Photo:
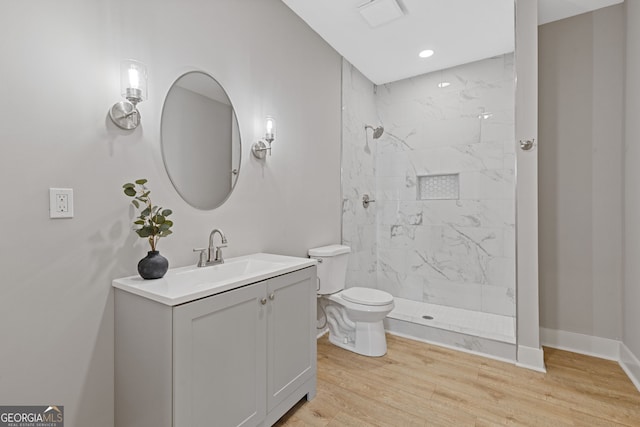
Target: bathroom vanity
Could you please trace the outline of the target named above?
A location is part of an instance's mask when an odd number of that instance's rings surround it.
[[[117,427],[142,426],[157,427],[164,426],[187,427],[216,426],[271,426],[304,396],[311,401],[316,392],[316,260],[267,254],[255,254],[227,260],[224,264],[199,268],[187,267],[170,270],[164,278],[150,281],[135,277],[114,280],[115,296],[115,418]]]

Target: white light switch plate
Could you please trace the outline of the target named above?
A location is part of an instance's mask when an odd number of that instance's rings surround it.
[[[67,188],[49,188],[50,198],[50,218],[73,218],[74,214],[73,203],[73,189]]]

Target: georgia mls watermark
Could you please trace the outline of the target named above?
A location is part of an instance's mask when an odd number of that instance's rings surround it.
[[[64,427],[64,407],[60,405],[43,405],[39,406],[0,406],[0,427]]]

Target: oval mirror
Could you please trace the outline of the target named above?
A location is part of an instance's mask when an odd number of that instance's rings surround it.
[[[204,72],[193,71],[180,76],[172,85],[166,97],[163,108],[161,122],[161,144],[164,163],[168,174],[176,190],[186,202],[197,209],[208,210],[213,209],[223,204],[232,192],[238,177],[240,165],[241,145],[238,123],[233,106],[223,87],[212,77]]]

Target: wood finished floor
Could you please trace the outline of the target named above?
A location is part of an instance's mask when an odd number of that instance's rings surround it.
[[[380,358],[364,357],[329,344],[326,336],[318,340],[318,382],[316,399],[308,403],[304,398],[278,422],[276,426],[484,426],[509,425],[538,426],[640,426],[640,394],[617,363],[545,347],[546,374],[515,367],[514,365],[393,336],[387,334],[388,354]]]

